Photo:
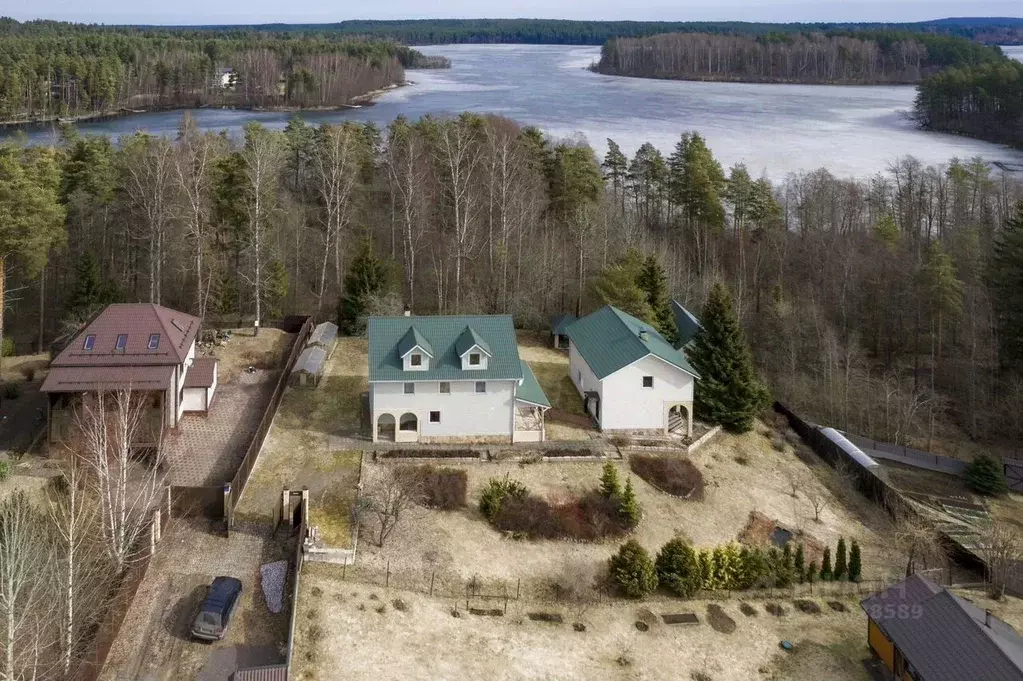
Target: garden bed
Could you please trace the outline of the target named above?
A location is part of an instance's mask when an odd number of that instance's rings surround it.
[[[657,489],[673,496],[688,500],[699,501],[703,499],[704,482],[702,473],[689,459],[672,456],[663,456],[639,454],[629,456],[629,464],[632,472]]]

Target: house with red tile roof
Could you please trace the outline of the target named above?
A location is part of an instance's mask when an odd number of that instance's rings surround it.
[[[41,389],[49,398],[48,438],[51,443],[64,440],[73,424],[76,406],[89,394],[129,390],[134,394],[143,394],[148,402],[143,424],[135,444],[142,446],[159,445],[165,428],[176,428],[185,412],[207,412],[212,402],[218,379],[217,359],[195,356],[201,320],[191,315],[150,303],[109,305],[85,326],[51,363],[49,371]]]

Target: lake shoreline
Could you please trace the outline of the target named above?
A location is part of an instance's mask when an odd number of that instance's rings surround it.
[[[313,107],[291,106],[216,105],[196,106],[173,106],[132,109],[125,108],[91,113],[72,117],[53,116],[26,120],[0,121],[0,133],[41,130],[65,123],[72,125],[83,123],[100,123],[144,114],[212,110],[247,111],[257,113],[284,113],[325,112],[353,110],[376,105],[375,99],[387,93],[400,88],[414,85],[414,81],[406,80],[352,97],[347,104],[332,106],[317,106]]]
[[[734,84],[767,85],[793,85],[847,87],[853,88],[862,87],[916,87],[921,81],[894,81],[888,80],[880,81],[833,81],[795,80],[771,78],[754,78],[722,76],[710,76],[696,75],[684,77],[677,77],[670,75],[639,75],[618,72],[614,70],[601,68],[597,63],[586,68],[591,72],[611,77],[674,82],[692,82]]]

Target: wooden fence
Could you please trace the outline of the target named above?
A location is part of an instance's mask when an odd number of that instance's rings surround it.
[[[203,517],[213,519],[219,519],[224,517],[224,490],[222,486],[170,486],[171,504],[171,511],[174,517]]]
[[[299,327],[290,352],[282,367],[270,401],[240,465],[230,485],[230,509],[232,512],[237,505],[278,409],[288,382],[289,375],[313,328],[313,317],[306,316]],[[294,328],[295,318],[289,318],[287,321],[289,328]]]
[[[155,551],[155,546],[165,531],[172,517],[169,492],[158,509],[154,509],[153,516],[146,529],[142,534],[137,547],[139,559],[131,564],[112,589],[108,600],[109,608],[96,630],[89,653],[79,661],[68,677],[74,681],[94,681],[98,678],[136,595],[146,575]]]

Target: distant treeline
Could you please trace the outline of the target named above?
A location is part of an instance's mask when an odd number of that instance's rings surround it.
[[[404,81],[404,67],[447,66],[446,60],[429,58],[408,47],[393,42],[336,35],[313,35],[235,30],[181,30],[97,27],[53,22],[19,23],[5,18],[0,21],[0,120],[33,120],[100,113],[117,110],[214,105],[265,107],[326,107],[343,105],[373,90]]]
[[[1010,144],[1023,148],[1023,63],[1011,60],[946,70],[926,78],[920,83],[915,110],[916,116],[921,125],[930,129],[967,135],[991,141]]]
[[[752,36],[676,33],[640,38],[617,38],[605,43],[597,70],[603,74],[687,80],[731,80],[738,81],[863,84],[872,83],[917,83],[924,76],[950,66],[968,66],[1005,61],[998,47],[987,47],[963,38],[893,31],[836,32],[826,33],[774,33]]]
[[[672,32],[748,35],[819,32],[842,30],[896,30],[957,36],[991,43],[1012,44],[1023,42],[1023,19],[1007,18],[963,18],[899,24],[859,23],[787,23],[610,21],[585,21],[530,19],[436,19],[414,20],[355,20],[329,24],[279,24],[236,27],[209,27],[219,30],[250,30],[367,36],[393,40],[412,45],[474,43],[560,44],[601,45],[613,38],[643,37]]]

